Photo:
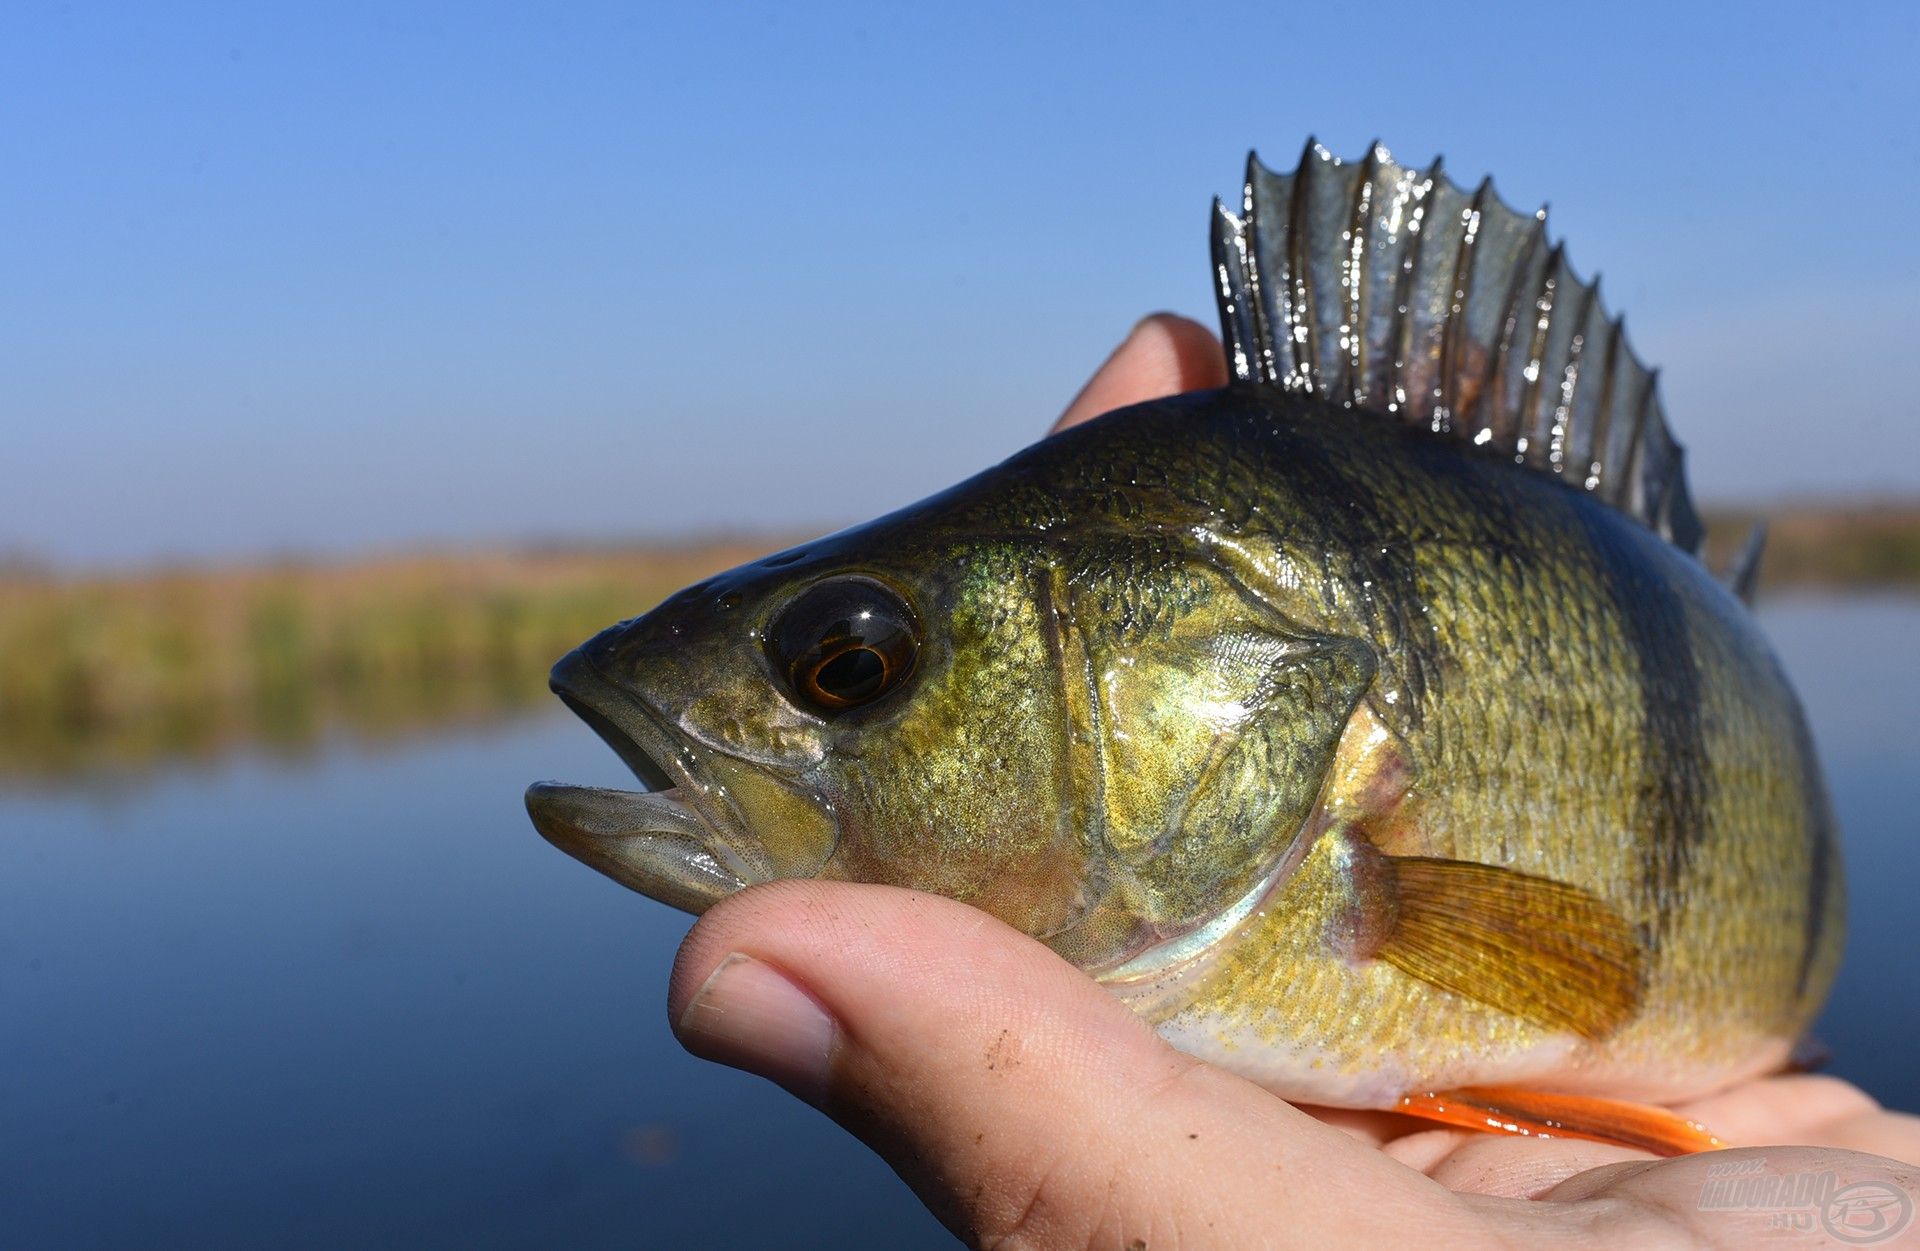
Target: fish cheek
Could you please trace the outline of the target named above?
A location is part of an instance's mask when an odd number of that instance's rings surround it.
[[[1071,923],[1086,908],[1087,862],[1067,800],[1069,753],[1057,671],[1045,640],[1038,604],[1020,591],[1025,579],[1003,577],[955,610],[938,655],[923,657],[923,668],[899,708],[884,720],[852,732],[822,767],[842,822],[841,847],[826,875],[923,889],[973,904],[1030,934],[1043,938]]]
[[[839,832],[833,809],[810,787],[789,783],[779,772],[740,760],[715,756],[707,767],[724,792],[733,811],[738,814],[752,846],[735,849],[742,861],[757,868],[766,878],[811,877],[821,875],[838,848]]]
[[[840,841],[835,812],[808,779],[826,749],[819,726],[791,711],[757,679],[719,683],[689,700],[676,720],[698,747],[694,787],[709,792],[709,807],[732,815],[713,834],[729,845],[737,862],[749,867],[757,880],[819,876],[834,854]]]
[[[817,720],[794,706],[781,690],[757,634],[734,632],[693,637],[684,642],[669,662],[658,666],[647,693],[661,715],[690,737],[720,753],[758,762],[789,773],[816,762],[826,747],[826,736]]]

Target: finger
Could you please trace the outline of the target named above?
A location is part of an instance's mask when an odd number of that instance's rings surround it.
[[[1228,381],[1222,348],[1213,333],[1192,320],[1169,313],[1156,313],[1142,320],[1087,383],[1051,429],[1056,432],[1118,408],[1184,392],[1224,386]]]
[[[1752,1081],[1677,1109],[1683,1115],[1707,1125],[1728,1142],[1746,1146],[1774,1144],[1831,1145],[1814,1136],[1831,1123],[1859,1114],[1878,1110],[1878,1104],[1856,1087],[1826,1075],[1794,1074]]]
[[[1882,1109],[1878,1103],[1854,1085],[1830,1075],[1794,1074],[1754,1081],[1684,1107],[1683,1114],[1709,1126],[1727,1140],[1745,1145],[1804,1145],[1837,1147],[1905,1160],[1920,1160],[1920,1118]]]
[[[1493,1135],[1441,1129],[1424,1131],[1394,1139],[1382,1148],[1388,1155],[1453,1190],[1480,1195],[1533,1199],[1583,1172],[1608,1164],[1650,1160],[1650,1154],[1617,1145],[1580,1140]]]
[[[1442,1188],[1243,1081],[1173,1051],[1122,1004],[1040,944],[964,904],[889,887],[790,880],[750,889],[714,907],[691,932],[676,964],[669,1005],[679,1038],[695,1053],[771,1077],[814,1102],[880,1152],[957,1234],[989,1244],[1009,1238],[1034,1246],[1190,1242],[1204,1229],[1260,1231],[1252,1245],[1337,1245],[1355,1218],[1353,1194],[1364,1196],[1370,1230],[1478,1230],[1472,1208]]]
[[[1854,1151],[1809,1147],[1731,1149],[1650,1162],[1612,1165],[1576,1176],[1543,1196],[1542,1212],[1592,1211],[1600,1216],[1594,1245],[1653,1245],[1656,1231],[1685,1234],[1689,1245],[1742,1248],[1761,1245],[1851,1245],[1913,1247],[1920,1235],[1913,1218],[1920,1195],[1920,1168]],[[1794,1231],[1813,1237],[1795,1239]]]

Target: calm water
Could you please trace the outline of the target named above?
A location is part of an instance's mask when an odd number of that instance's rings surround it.
[[[0,796],[0,1245],[812,1246],[950,1244],[901,1183],[830,1123],[759,1080],[692,1061],[672,1041],[661,1009],[665,979],[686,919],[622,890],[548,848],[527,826],[518,795],[535,776],[621,784],[621,767],[584,728],[560,716],[398,749],[332,748],[305,765],[243,761],[112,790]],[[1920,599],[1779,601],[1763,614],[1808,702],[1847,833],[1855,912],[1851,953],[1822,1030],[1840,1071],[1892,1104],[1920,1108],[1920,1080],[1908,1057],[1920,1018],[1908,933],[1920,806]]]

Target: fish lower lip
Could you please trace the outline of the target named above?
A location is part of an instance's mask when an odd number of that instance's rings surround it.
[[[697,914],[748,883],[714,855],[708,827],[674,789],[640,792],[542,782],[528,788],[525,805],[537,830],[559,849],[629,887],[669,905]]]
[[[654,835],[677,835],[703,839],[707,827],[681,799],[677,787],[651,791],[631,791],[539,781],[526,792],[529,807],[539,825],[544,818],[570,835],[604,839]]]

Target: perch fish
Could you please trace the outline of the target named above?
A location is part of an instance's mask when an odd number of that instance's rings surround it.
[[[1670,1153],[1716,1145],[1708,1132],[1657,1108],[1781,1068],[1832,984],[1844,933],[1843,873],[1822,775],[1796,696],[1745,604],[1759,544],[1722,581],[1700,563],[1701,529],[1652,373],[1535,214],[1374,149],[1350,163],[1312,143],[1290,175],[1250,160],[1242,204],[1212,214],[1212,261],[1231,385],[1128,407],[1053,436],[919,505],[708,579],[586,642],[553,669],[552,688],[632,766],[645,792],[536,784],[527,805],[542,835],[636,891],[696,914],[744,885],[797,876],[896,884],[965,900],[1039,939],[1118,994],[1176,1046],[1305,1103],[1404,1111],[1474,1128],[1596,1138]]]

